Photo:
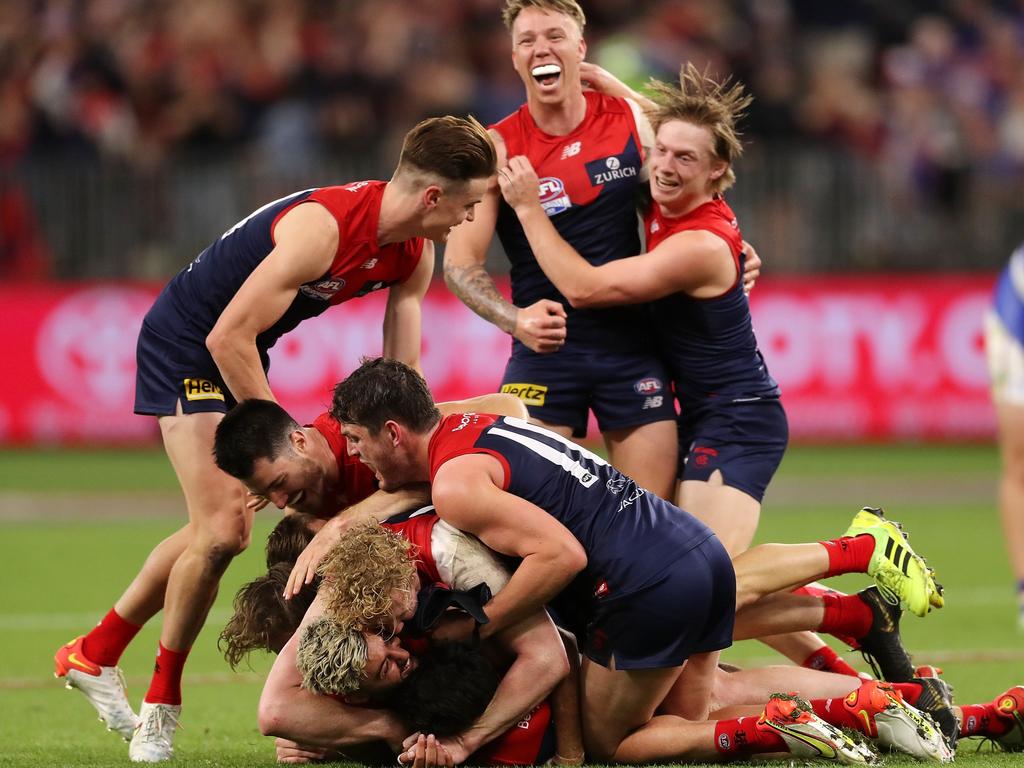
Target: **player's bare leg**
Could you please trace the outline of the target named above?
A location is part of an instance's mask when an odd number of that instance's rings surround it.
[[[705,723],[695,727],[692,733],[685,728],[686,720],[672,716],[672,725],[684,725],[685,732],[677,734],[668,745],[663,745],[660,738],[645,732],[652,728],[659,731],[667,725],[658,718],[652,719],[658,706],[672,687],[681,672],[681,667],[641,670],[611,670],[584,658],[581,667],[582,721],[587,759],[598,762],[648,762],[660,757],[678,756],[683,750],[695,757],[711,757],[714,753],[712,727]],[[706,744],[710,751],[701,751],[701,744]]]
[[[187,547],[191,536],[191,527],[187,524],[160,542],[150,553],[138,574],[115,604],[114,608],[125,620],[138,625],[143,625],[163,608],[166,589],[171,570],[174,564]]]
[[[715,471],[708,480],[684,480],[679,485],[676,497],[676,505],[696,516],[712,529],[732,557],[748,549],[756,532],[762,505],[753,497],[738,489],[725,485],[721,471]],[[801,632],[786,635],[759,638],[762,642],[796,663],[801,664],[816,654],[820,654],[827,644],[814,632]],[[836,656],[833,662],[849,667]]]
[[[618,470],[632,479],[640,486],[667,500],[673,500],[676,475],[678,448],[677,428],[675,420],[664,420],[630,428],[605,431],[603,436],[609,455],[609,461]]]
[[[164,617],[156,668],[140,712],[142,722],[131,742],[129,753],[132,760],[152,762],[170,759],[173,753],[172,740],[181,706],[180,684],[185,659],[201,629],[217,591],[220,578],[232,559],[248,545],[253,514],[246,508],[243,485],[216,468],[211,452],[216,426],[223,417],[219,412],[160,417],[159,421],[166,451],[182,487],[189,513],[191,531],[187,546],[175,562],[169,575],[164,603]]]
[[[699,480],[684,480],[679,485],[676,497],[676,505],[694,515],[712,529],[732,558],[749,548],[758,527],[761,505],[756,499],[741,490],[725,485],[721,472],[716,470],[707,481]]]
[[[695,654],[688,659],[677,679],[659,707],[659,713],[675,715],[689,720],[698,721],[707,719],[711,710],[711,702],[718,672],[718,661],[721,653],[717,652]]]
[[[711,706],[712,711],[728,706],[745,705],[762,706],[771,694],[782,691],[795,691],[805,698],[819,698],[842,697],[859,687],[862,681],[857,677],[786,665],[769,666],[727,671],[719,668],[715,674]],[[713,719],[721,719],[713,715]]]
[[[997,401],[996,410],[1002,461],[999,500],[1002,524],[1006,540],[1011,569],[1017,583],[1019,606],[1018,626],[1024,631],[1024,406]]]
[[[122,653],[144,624],[163,608],[167,582],[172,566],[187,546],[191,533],[188,524],[156,546],[133,581],[108,614],[88,634],[72,641],[58,650],[55,656],[55,673],[66,679],[66,687],[80,690],[96,710],[101,721],[125,740],[131,740],[139,721],[128,700],[123,675],[118,665]]]

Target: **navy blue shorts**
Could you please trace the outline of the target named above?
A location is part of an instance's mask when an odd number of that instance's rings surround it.
[[[740,401],[711,401],[683,406],[679,418],[679,479],[707,481],[716,469],[721,471],[724,484],[742,491],[760,502],[766,489],[782,459],[788,443],[788,424],[785,412],[778,397]]]
[[[516,344],[506,367],[500,391],[516,395],[522,399],[531,416],[553,425],[571,427],[573,436],[578,438],[586,436],[589,411],[593,410],[601,432],[634,427],[675,418],[676,414],[667,374],[660,361],[650,354],[627,354],[565,348],[552,354],[540,355]]]
[[[604,597],[592,597],[587,624],[581,641],[581,650],[590,660],[609,668],[614,660],[615,669],[648,669],[680,666],[693,654],[721,650],[732,645],[736,598],[735,575],[731,559],[717,537],[711,536],[670,564],[656,582],[640,590],[617,596],[611,593]]]
[[[137,369],[134,413],[159,416],[176,414],[179,401],[183,413],[214,412],[225,413],[237,404],[221,377],[213,361],[205,351],[183,349],[181,342],[166,339],[144,322],[137,343]],[[204,357],[209,361],[201,363],[191,362]]]

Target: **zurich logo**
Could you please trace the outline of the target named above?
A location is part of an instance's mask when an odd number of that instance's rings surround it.
[[[619,169],[621,164],[619,159],[615,156],[611,156],[606,159],[606,167],[610,170],[615,170]]]

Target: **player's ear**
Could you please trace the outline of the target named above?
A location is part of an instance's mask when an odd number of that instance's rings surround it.
[[[425,207],[429,211],[438,205],[443,194],[443,190],[437,185],[430,185],[424,190],[422,199]]]
[[[723,160],[713,160],[710,176],[711,180],[716,180],[725,174],[729,167],[729,163]]]
[[[404,434],[403,427],[398,422],[391,420],[385,421],[385,423],[383,428],[388,439],[392,444],[393,446],[397,446],[402,441]]]
[[[306,435],[302,429],[296,429],[291,432],[289,436],[292,447],[298,452],[301,453],[305,451],[307,443],[306,440]]]

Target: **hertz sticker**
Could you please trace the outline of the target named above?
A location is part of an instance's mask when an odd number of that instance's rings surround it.
[[[539,406],[543,406],[548,388],[547,386],[524,383],[511,383],[502,385],[500,392],[513,395],[521,399],[526,405]]]
[[[183,380],[185,395],[188,401],[205,400],[217,400],[224,401],[225,399],[222,389],[217,385],[205,379],[196,379],[188,378]]]

